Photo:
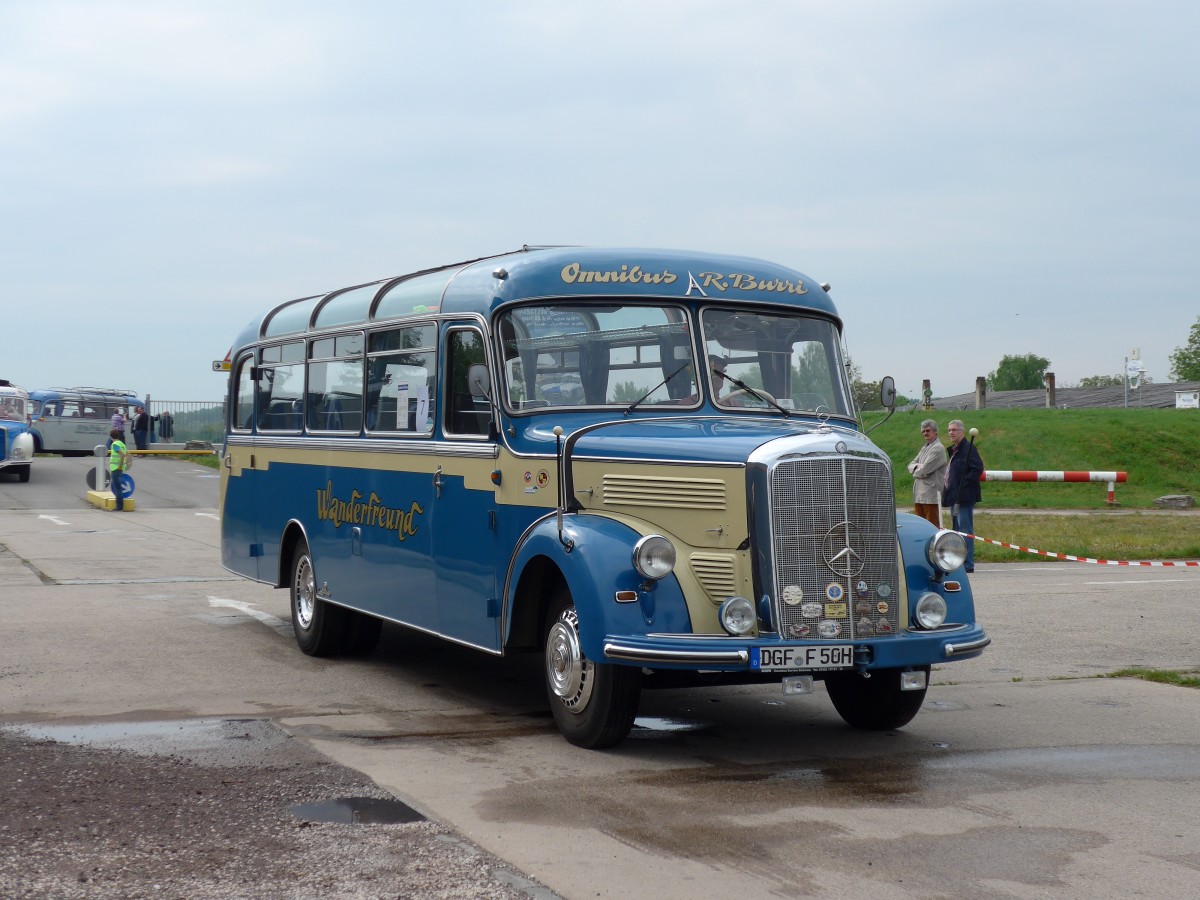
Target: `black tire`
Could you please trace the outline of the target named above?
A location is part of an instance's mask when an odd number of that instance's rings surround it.
[[[377,646],[381,636],[382,626],[382,620],[373,616],[359,612],[346,610],[347,619],[344,638],[343,653],[352,656],[366,656],[371,654]]]
[[[18,473],[19,481],[25,483],[29,482],[31,477],[31,465],[26,465],[17,469]]]
[[[305,654],[312,656],[327,656],[341,651],[347,623],[347,611],[317,598],[317,586],[311,555],[305,542],[301,542],[295,548],[292,558],[290,581],[290,602],[292,623],[298,645]]]
[[[630,732],[637,712],[641,687],[641,671],[636,667],[594,663],[585,656],[580,645],[578,614],[566,587],[560,589],[551,605],[544,640],[544,668],[548,696],[553,716],[560,731],[571,744],[590,749],[603,749],[620,743]]]
[[[872,672],[870,679],[856,673],[833,674],[825,679],[826,688],[836,710],[846,723],[855,728],[877,731],[898,729],[909,723],[921,708],[928,687],[918,691],[900,691],[900,669],[885,669]],[[924,666],[927,686],[929,668]]]

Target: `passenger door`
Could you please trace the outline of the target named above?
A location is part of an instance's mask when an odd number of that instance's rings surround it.
[[[495,486],[491,476],[496,467],[497,440],[489,433],[494,415],[490,383],[471,383],[472,367],[487,366],[484,334],[475,322],[456,322],[444,327],[441,378],[442,413],[440,425],[446,450],[440,460],[441,471],[435,473],[433,507],[433,552],[440,631],[451,638],[489,649],[499,649],[499,601],[497,587]]]
[[[260,579],[259,565],[262,555],[262,546],[258,537],[258,520],[260,516],[258,482],[256,477],[253,438],[255,386],[252,377],[254,357],[248,354],[235,361],[231,374],[231,383],[234,388],[222,462],[219,500],[222,564],[226,569],[254,579]]]

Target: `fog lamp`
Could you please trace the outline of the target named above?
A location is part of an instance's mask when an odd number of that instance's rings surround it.
[[[927,592],[920,597],[915,607],[914,616],[920,627],[926,629],[935,629],[939,627],[945,622],[947,611],[946,603],[943,597],[937,593]]]
[[[719,618],[722,626],[730,635],[741,636],[750,633],[755,623],[755,614],[753,605],[749,599],[739,596],[735,596],[726,599],[719,608]]]

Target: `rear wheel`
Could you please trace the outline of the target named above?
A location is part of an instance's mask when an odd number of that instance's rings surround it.
[[[628,735],[637,712],[641,685],[640,670],[633,667],[594,663],[583,654],[579,634],[579,616],[568,591],[563,587],[552,605],[544,645],[544,661],[548,697],[557,726],[567,740],[577,746],[593,749],[610,747],[619,743]]]
[[[302,542],[295,548],[292,559],[290,584],[291,600],[291,618],[298,645],[303,652],[312,656],[326,656],[340,651],[346,628],[347,611],[318,598],[316,581],[310,552],[306,543]]]
[[[886,669],[872,672],[870,679],[856,673],[833,674],[825,679],[826,688],[835,708],[848,725],[865,730],[890,730],[902,727],[913,719],[923,703],[927,688],[915,691],[900,691],[900,669]],[[924,667],[927,685],[929,667]]]

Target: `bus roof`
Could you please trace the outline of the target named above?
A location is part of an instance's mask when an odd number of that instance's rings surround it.
[[[74,394],[85,395],[91,397],[117,397],[125,399],[129,399],[140,402],[139,396],[136,391],[121,389],[106,388],[85,386],[77,386],[73,387],[54,387],[46,389],[41,389],[30,392],[35,399],[46,399],[47,395]]]
[[[436,313],[486,315],[502,304],[522,299],[580,296],[774,302],[819,312],[841,323],[826,288],[799,272],[777,264],[753,258],[672,250],[526,246],[516,251],[433,268],[287,301],[271,308],[263,318],[247,325],[234,347],[265,340]]]

